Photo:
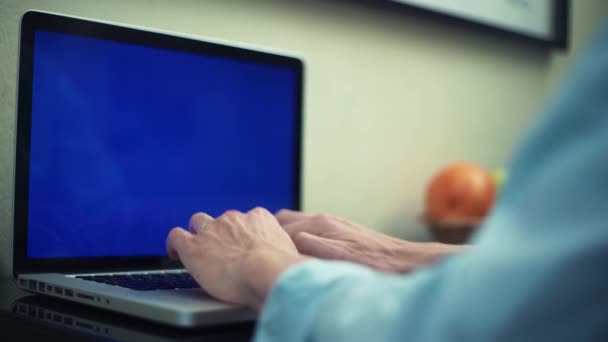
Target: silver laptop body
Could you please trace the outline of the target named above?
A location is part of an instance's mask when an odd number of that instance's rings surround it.
[[[13,302],[11,306],[12,313],[24,319],[33,320],[63,329],[76,335],[82,334],[91,335],[105,340],[120,341],[191,341],[202,338],[206,341],[251,341],[253,323],[234,324],[222,327],[214,327],[210,329],[184,329],[156,326],[152,323],[132,319],[124,316],[114,317],[98,310],[82,310],[79,306],[68,303],[61,303],[52,299],[42,298],[38,296],[26,296]]]
[[[221,324],[255,319],[254,313],[248,309],[219,301],[209,296],[202,289],[185,289],[141,291],[83,280],[76,278],[77,274],[50,273],[18,274],[18,283],[20,288],[32,292],[64,299],[115,311],[157,322],[180,327],[192,327]],[[163,270],[160,272],[185,272],[182,270]],[[131,274],[134,272],[114,272],[110,274]],[[92,273],[96,276],[109,273]],[[157,274],[160,270],[148,270]]]

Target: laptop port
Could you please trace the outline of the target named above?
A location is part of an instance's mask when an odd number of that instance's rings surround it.
[[[73,322],[72,318],[66,317],[64,317],[64,324],[68,325],[72,325],[73,323]]]
[[[23,279],[21,279],[20,278],[19,283],[21,287],[26,287],[27,285],[27,280]]]
[[[64,292],[67,297],[73,297],[74,293],[72,290],[66,289],[65,292]]]
[[[44,292],[46,289],[46,284],[43,282],[39,282],[38,285],[38,291],[40,292]]]
[[[45,310],[40,308],[38,310],[38,318],[42,320],[44,320],[45,314]]]
[[[91,330],[95,329],[94,328],[92,325],[82,321],[76,321],[75,325],[79,327],[85,328]]]
[[[59,314],[54,314],[53,319],[55,321],[61,323],[62,321],[62,316]]]
[[[36,290],[37,286],[37,281],[33,280],[29,280],[29,290]]]
[[[63,289],[59,287],[55,287],[54,292],[56,293],[54,294],[62,295],[63,293]]]
[[[94,297],[92,296],[81,293],[76,293],[76,297],[89,300],[94,301]]]

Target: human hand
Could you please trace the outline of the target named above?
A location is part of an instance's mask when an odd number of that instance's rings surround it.
[[[240,304],[245,304],[260,309],[268,292],[280,274],[290,266],[305,259],[298,252],[292,241],[271,213],[262,208],[257,208],[245,213],[229,211],[215,219],[204,213],[197,213],[192,216],[189,223],[189,231],[177,227],[171,230],[167,239],[167,250],[170,258],[181,261],[198,283],[211,295],[225,301]]]
[[[385,235],[349,221],[345,219],[328,215],[311,215],[289,210],[281,210],[275,216],[279,222],[292,239],[300,253],[324,259],[344,260],[369,266],[379,270],[393,272],[408,272],[419,266],[429,264],[448,254],[464,250],[467,247],[435,243],[419,243],[406,241]]]

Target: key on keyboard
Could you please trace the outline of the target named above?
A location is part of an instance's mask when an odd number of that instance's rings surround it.
[[[142,291],[191,288],[198,288],[199,286],[191,276],[191,275],[185,272],[181,272],[179,273],[158,273],[136,274],[118,274],[91,276],[77,276],[77,278],[132,289]]]

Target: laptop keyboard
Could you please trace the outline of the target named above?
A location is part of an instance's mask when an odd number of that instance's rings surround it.
[[[78,276],[75,278],[127,288],[140,291],[164,290],[175,289],[198,288],[199,286],[189,273],[183,272],[172,272],[170,273],[148,273],[126,274],[109,274],[90,276]]]

